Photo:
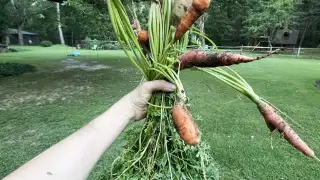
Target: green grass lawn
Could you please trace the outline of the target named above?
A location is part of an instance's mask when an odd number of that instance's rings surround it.
[[[120,98],[138,85],[141,77],[121,51],[96,51],[81,50],[81,56],[76,58],[79,67],[104,67],[99,70],[87,70],[80,69],[63,61],[73,49],[60,46],[55,46],[50,48],[34,47],[23,47],[25,51],[0,54],[0,62],[9,62],[28,63],[34,65],[38,68],[38,72],[25,74],[17,77],[0,78],[0,179],[24,163],[78,129],[84,125],[104,111]],[[219,169],[221,179],[278,179],[291,180],[296,179],[303,180],[320,179],[320,162],[307,158],[295,150],[277,134],[272,135],[274,150],[271,149],[268,129],[256,108],[251,102],[229,87],[212,78],[200,72],[192,71],[184,71],[181,76],[190,99],[191,110],[203,134],[201,138],[211,146],[211,153]],[[242,74],[254,88],[257,93],[275,104],[289,115],[294,118],[296,122],[304,127],[303,129],[294,124],[300,134],[314,148],[315,152],[320,154],[320,90],[314,86],[315,81],[320,79],[320,57],[296,59],[292,56],[284,55],[248,64],[233,66],[236,70]],[[100,175],[107,172],[111,162],[117,156],[122,145],[121,136],[105,154],[91,174],[90,179],[99,179]]]

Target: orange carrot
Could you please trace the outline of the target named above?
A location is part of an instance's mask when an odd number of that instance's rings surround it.
[[[149,40],[148,31],[144,30],[142,30],[138,32],[138,39],[139,43],[144,44],[148,42]]]
[[[289,125],[285,123],[284,126],[283,131],[283,135],[284,137],[290,144],[303,153],[307,156],[312,158],[316,158],[314,151],[299,137],[293,129],[291,129]]]
[[[260,112],[264,118],[267,125],[271,132],[272,132],[277,129],[272,123],[273,122],[278,122],[278,124],[281,120],[281,117],[275,112],[274,108],[270,106],[266,103],[262,101],[257,106]]]
[[[176,129],[180,137],[186,144],[195,146],[196,145],[200,143],[200,133],[197,125],[193,120],[191,115],[187,108],[186,109],[185,105],[179,104],[180,105],[175,105],[172,110],[172,116],[174,123]]]
[[[183,54],[179,57],[180,65],[180,69],[185,69],[193,67],[211,67],[228,66],[241,63],[247,63],[253,61],[262,59],[267,57],[277,52],[278,52],[278,50],[271,52],[268,54],[264,56],[256,57],[256,58],[245,56],[239,54],[223,53],[222,54],[218,53],[210,54],[200,50],[194,50]]]
[[[316,158],[314,151],[306,144],[290,126],[290,125],[281,118],[276,112],[272,106],[261,100],[258,104],[258,108],[263,116],[264,116],[266,122],[271,131],[278,129],[280,133],[282,133],[285,139],[294,147],[298,150],[305,154],[307,156],[312,158]]]
[[[142,31],[139,31],[137,37],[138,35],[138,39],[140,46],[141,46],[144,53],[144,54],[148,54],[150,52],[150,48],[149,41],[148,31],[144,30],[140,30]]]
[[[193,2],[191,6],[186,13],[182,18],[178,24],[177,27],[175,34],[175,40],[179,40],[190,28],[199,17],[204,14],[205,10],[209,8],[210,4],[210,0],[193,0]]]

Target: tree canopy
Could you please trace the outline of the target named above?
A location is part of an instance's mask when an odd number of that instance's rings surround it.
[[[301,46],[310,47],[317,47],[320,43],[320,0],[216,0],[212,0],[210,8],[205,16],[205,33],[219,45],[255,45],[257,39],[261,36],[272,36],[278,29],[299,30],[299,38]],[[71,45],[78,41],[82,40],[86,37],[103,40],[114,40],[113,30],[110,22],[107,10],[107,4],[105,0],[70,0],[66,1],[58,0],[49,1],[45,0],[4,0],[0,2],[0,30],[1,32],[8,27],[23,30],[31,31],[37,33],[41,40],[49,40],[55,43],[60,43],[57,25],[57,14],[55,8],[55,2],[60,1],[60,20],[67,44]],[[128,13],[131,14],[133,10],[132,2],[134,3],[137,15],[142,25],[145,26],[148,20],[147,12],[150,2],[149,0],[122,0],[127,7]]]

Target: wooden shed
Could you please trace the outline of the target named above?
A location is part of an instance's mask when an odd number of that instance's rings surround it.
[[[285,50],[290,49],[292,50],[297,45],[299,38],[299,30],[291,30],[279,29],[272,37],[270,36],[260,36],[259,38],[259,42],[257,46],[266,47],[276,47]],[[268,50],[268,48],[264,49],[267,50]],[[259,48],[260,50],[262,49],[260,48]]]
[[[8,44],[13,45],[19,45],[18,30],[16,29],[9,28],[4,31],[4,32],[0,34],[0,39],[6,39],[4,40],[8,42]],[[39,45],[39,38],[37,34],[35,33],[24,31],[23,32],[23,37],[24,45]]]
[[[290,46],[294,47],[298,42],[299,34],[299,30],[287,30],[282,29],[278,30],[273,38],[272,43],[273,45],[278,46]]]

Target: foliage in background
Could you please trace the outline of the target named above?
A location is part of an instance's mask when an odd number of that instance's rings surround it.
[[[244,27],[243,23],[247,17],[247,11],[248,7],[246,6],[247,0],[228,1],[216,0],[212,0],[211,5],[207,13],[205,21],[206,26],[205,27],[205,31],[211,39],[212,38],[217,44],[226,45],[233,45],[240,42],[245,43],[241,36],[240,32]]]
[[[52,46],[52,42],[50,41],[48,41],[44,40],[46,41],[41,41],[40,44],[40,46],[45,47],[51,47]]]
[[[66,42],[69,45],[74,46],[78,42],[83,39],[87,36],[98,39],[109,40],[113,40],[114,38],[111,25],[109,22],[108,14],[106,9],[106,5],[105,1],[74,0],[70,0],[60,6],[61,13],[61,17],[62,29],[64,33]],[[52,8],[44,8],[44,5],[36,4],[35,6],[31,6],[34,8],[32,15],[28,16],[24,24],[24,29],[38,34],[41,40],[49,40],[55,43],[59,43],[59,36],[57,26],[56,16],[56,12],[54,6],[55,4],[51,2],[45,1],[45,7],[54,7]],[[14,17],[15,13],[11,13],[12,7],[11,3],[6,3],[5,14],[11,18],[15,21],[20,22],[20,17]],[[9,23],[5,23],[8,27],[17,28],[19,27],[13,22]],[[41,7],[42,7],[41,11],[36,10]],[[0,16],[0,21],[2,19]]]
[[[134,10],[139,20],[140,24],[143,29],[147,29],[148,21],[147,16],[148,18],[150,6],[150,1],[148,0],[123,0],[122,3],[123,3],[125,7],[127,12],[129,12],[128,16],[129,14],[130,19],[132,19],[131,15],[132,15]],[[132,21],[131,23],[133,23]]]
[[[95,1],[71,0],[66,4],[66,8],[61,10],[64,11],[65,20],[64,22],[66,34],[68,41],[72,40],[81,40],[88,36],[94,39],[110,40],[114,40],[116,38],[113,36],[112,27],[109,21],[109,16],[107,12],[107,8],[106,2],[101,0]]]
[[[320,28],[319,24],[320,20],[320,1],[316,0],[258,0],[236,0],[230,1],[216,0],[212,0],[212,4],[208,12],[206,20],[205,32],[218,44],[227,45],[249,45],[247,44],[255,45],[255,39],[260,36],[267,35],[272,35],[277,29],[284,28],[282,29],[300,30],[299,39],[302,39],[303,46],[316,47],[320,44]],[[304,41],[304,35],[306,39]]]
[[[19,50],[15,48],[11,48],[11,47],[7,50],[10,52],[19,52]]]
[[[7,27],[8,29],[7,23],[8,25],[8,20],[5,6],[9,1],[10,0],[4,0],[0,1],[0,37],[2,33]],[[3,43],[4,43],[4,39],[0,39],[0,44]]]
[[[303,46],[303,43],[309,46],[315,47],[319,45],[320,44],[319,40],[320,34],[320,1],[318,0],[298,0],[296,4],[295,9],[297,28],[301,30],[301,36],[299,46]],[[309,41],[305,41],[306,38]]]
[[[15,28],[18,30],[19,42],[20,45],[23,45],[23,36],[22,32],[24,29],[27,22],[37,16],[41,16],[41,13],[52,8],[54,4],[48,1],[38,0],[11,0],[5,4],[5,12],[9,20],[7,25],[11,27]]]
[[[95,39],[91,39],[90,37],[86,37],[82,42],[82,48],[88,49],[92,49],[95,45],[96,46],[100,49],[111,50],[115,50],[120,49],[120,46],[118,42],[114,41],[103,41]]]
[[[83,47],[86,49],[90,49],[95,45],[99,45],[100,43],[100,41],[96,39],[92,39],[89,37],[85,37],[85,39],[83,41]]]
[[[36,71],[36,67],[32,65],[28,64],[10,63],[0,63],[0,77],[2,76],[6,77],[7,76],[14,76],[21,75],[28,72],[34,72]]]
[[[257,36],[272,34],[276,29],[285,28],[300,30],[299,38],[303,47],[317,47],[320,43],[320,0],[234,0],[230,1],[216,0],[212,0],[212,4],[205,18],[205,31],[209,37],[213,39],[216,43],[223,45],[245,45],[249,44],[253,45]],[[67,44],[73,46],[88,36],[94,39],[107,40],[115,40],[107,9],[106,1],[102,0],[69,0],[61,5],[61,22]],[[8,27],[15,28],[23,27],[25,30],[37,33],[41,40],[49,40],[55,43],[59,43],[59,38],[58,31],[56,27],[56,14],[53,2],[38,0],[26,1],[28,0],[13,1],[22,7],[27,7],[24,17],[21,8],[16,8],[11,4],[9,0],[4,0],[0,2],[0,30]],[[134,0],[138,16],[141,22],[142,27],[146,28],[149,5],[150,0]],[[132,7],[131,0],[122,0],[126,7]]]
[[[277,30],[282,28],[287,29],[292,25],[292,21],[294,17],[293,14],[293,6],[294,0],[279,0],[251,1],[247,1],[249,11],[248,12],[248,16],[245,21],[244,21],[246,25],[244,29],[244,36],[248,39],[253,38],[257,38],[262,35],[269,36],[273,37]]]

